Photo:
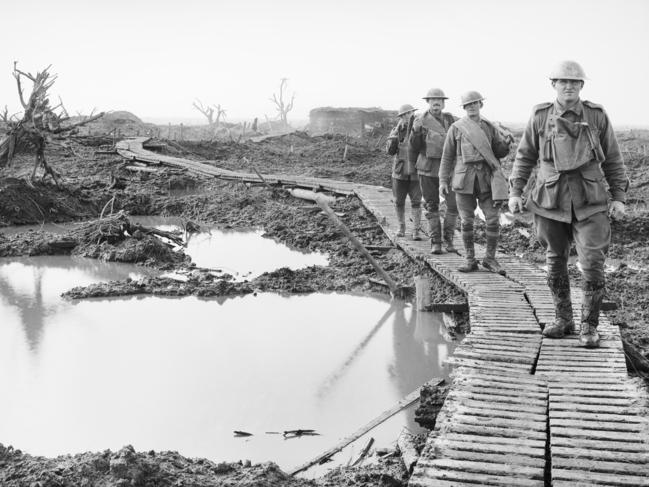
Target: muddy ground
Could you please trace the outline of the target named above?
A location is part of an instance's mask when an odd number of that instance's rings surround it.
[[[259,292],[304,293],[319,291],[389,292],[368,262],[350,245],[343,234],[314,203],[293,198],[285,192],[255,185],[200,179],[177,170],[162,169],[154,173],[127,171],[123,160],[115,154],[94,153],[110,148],[93,145],[75,145],[75,155],[54,148],[46,154],[53,167],[60,173],[65,184],[61,189],[49,182],[26,184],[33,160],[31,154],[19,154],[13,165],[0,171],[0,225],[41,224],[47,222],[77,222],[69,230],[51,233],[38,229],[0,236],[0,256],[53,255],[77,255],[110,261],[134,263],[185,274],[187,281],[150,277],[138,282],[125,280],[70,290],[67,297],[78,298],[147,293],[166,295],[218,296]],[[292,479],[272,464],[254,465],[243,463],[224,464],[188,459],[174,453],[134,452],[127,447],[117,452],[88,453],[51,459],[31,456],[9,447],[0,449],[0,484],[9,486],[152,485],[359,486],[406,486],[407,476],[397,455],[391,454],[370,466],[337,470],[315,481]],[[314,266],[294,271],[284,267],[247,282],[236,282],[195,267],[183,252],[171,250],[170,245],[129,225],[128,215],[178,216],[204,227],[244,228],[263,227],[266,236],[301,250],[327,252],[330,266]],[[348,141],[347,160],[342,161],[346,138],[338,136],[310,138],[301,133],[255,143],[189,144],[185,151],[172,143],[166,151],[196,160],[220,158],[219,165],[234,169],[255,167],[261,172],[293,173],[388,185],[391,163],[381,150],[372,147],[377,141]],[[372,252],[380,264],[400,284],[411,286],[415,273],[430,276],[434,302],[466,302],[463,293],[394,247]],[[331,207],[364,244],[392,247],[372,215],[353,197],[342,197]]]
[[[96,152],[110,147],[77,145],[74,155],[55,148],[45,154],[66,183],[62,189],[50,183],[25,184],[25,178],[31,170],[33,155],[19,154],[12,167],[0,170],[0,226],[91,220],[121,211],[134,215],[180,216],[199,225],[238,228],[263,227],[267,236],[299,249],[326,252],[330,257],[330,265],[293,271],[283,268],[243,283],[217,278],[204,270],[195,268],[182,252],[171,252],[169,246],[147,233],[129,232],[107,240],[103,231],[83,232],[80,226],[61,234],[51,234],[38,230],[0,237],[0,256],[59,254],[80,255],[112,261],[132,262],[156,268],[184,272],[188,278],[187,282],[158,278],[108,283],[71,290],[67,296],[77,298],[141,293],[213,296],[269,291],[291,293],[330,291],[388,292],[386,288],[371,281],[378,278],[371,267],[350,245],[342,233],[313,204],[261,186],[201,179],[176,170],[162,168],[154,172],[130,171],[118,155]],[[173,452],[133,452],[129,446],[117,452],[89,453],[53,459],[33,457],[11,448],[0,447],[0,484],[10,486],[126,485],[141,486],[203,485],[308,486],[406,486],[406,474],[397,457],[389,456],[375,466],[335,471],[316,481],[292,479],[272,464],[219,464],[204,460],[187,459]],[[170,144],[165,151],[195,160],[212,160],[222,168],[323,177],[389,186],[391,162],[378,139],[346,140],[344,136],[309,137],[301,132],[254,142]],[[647,132],[640,134],[619,134],[631,175],[629,214],[614,226],[610,256],[617,259],[615,271],[609,275],[609,297],[621,306],[612,317],[621,326],[623,335],[649,357],[649,332],[646,326],[649,310],[649,281],[646,274],[649,257],[649,211],[649,173],[646,169]],[[400,284],[411,285],[413,274],[421,273],[430,275],[434,302],[465,302],[461,292],[396,249],[375,252],[377,260]],[[391,246],[374,219],[354,197],[341,198],[333,208],[365,245]],[[528,223],[518,221],[504,229],[500,248],[539,263],[544,256]],[[347,159],[342,160],[347,141]],[[576,281],[579,272],[572,270]]]

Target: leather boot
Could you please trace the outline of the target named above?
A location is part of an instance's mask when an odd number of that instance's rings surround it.
[[[398,221],[399,227],[399,229],[396,235],[398,237],[404,237],[405,235],[406,224],[405,221],[405,207],[403,206],[395,206],[396,213]]]
[[[411,210],[412,217],[414,225],[412,236],[413,240],[417,241],[421,240],[420,234],[421,224],[421,211],[419,207],[416,208],[412,207]]]
[[[583,289],[583,294],[581,314],[581,325],[579,341],[580,346],[588,348],[595,348],[599,347],[599,335],[597,330],[601,305],[605,292],[605,281],[599,281],[593,282],[585,281]]]
[[[486,255],[482,262],[483,267],[492,272],[505,276],[506,272],[505,271],[495,257],[498,239],[498,237],[496,236],[487,235],[486,239],[487,241]]]
[[[429,233],[431,241],[431,253],[436,254],[442,254],[442,234],[441,224],[438,211],[430,214],[428,219],[429,225]]]
[[[566,273],[558,276],[548,277],[547,282],[552,295],[555,308],[555,320],[544,328],[543,335],[550,338],[561,338],[566,335],[573,334],[574,330],[573,310],[571,301],[569,277]]]
[[[479,269],[477,260],[475,258],[475,251],[474,244],[473,235],[463,235],[463,242],[465,250],[465,255],[466,259],[465,264],[458,267],[458,271],[463,272],[471,272],[476,271]]]
[[[452,253],[457,253],[457,249],[455,248],[453,240],[454,239],[457,217],[456,215],[450,215],[447,213],[444,220],[443,231],[443,238],[447,252]]]

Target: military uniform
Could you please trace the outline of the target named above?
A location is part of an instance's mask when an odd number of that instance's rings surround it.
[[[401,118],[388,137],[387,146],[388,154],[393,155],[392,178],[392,188],[396,213],[400,226],[399,235],[403,236],[405,229],[405,200],[408,195],[410,199],[414,226],[413,237],[418,238],[421,215],[421,203],[422,195],[416,169],[409,152],[408,139],[409,134],[408,129],[412,116],[407,119]]]
[[[446,137],[443,152],[439,174],[440,181],[448,184],[451,180],[451,188],[456,194],[458,208],[461,219],[462,236],[469,264],[475,259],[474,248],[474,235],[473,231],[475,210],[478,203],[485,216],[486,224],[487,248],[487,259],[495,259],[495,255],[500,226],[499,219],[499,208],[495,208],[491,190],[492,170],[484,157],[470,141],[463,131],[458,128],[459,121],[451,126]],[[510,147],[504,142],[495,126],[485,119],[481,118],[478,124],[488,141],[492,151],[496,158],[507,156]]]
[[[510,179],[510,197],[520,197],[531,172],[538,162],[538,172],[535,185],[525,205],[534,215],[537,237],[545,248],[548,267],[548,284],[554,298],[558,321],[569,334],[573,328],[567,263],[571,242],[575,243],[584,278],[584,297],[581,322],[596,329],[605,284],[604,263],[610,240],[610,224],[607,212],[609,198],[624,203],[628,182],[626,171],[614,132],[607,115],[601,105],[579,100],[568,110],[556,101],[535,106],[519,146]],[[562,328],[557,336],[563,336]]]
[[[415,126],[422,128],[413,129],[410,138],[410,149],[416,156],[416,167],[425,204],[426,213],[425,215],[429,222],[430,237],[433,244],[439,244],[443,239],[448,247],[453,248],[452,244],[458,213],[455,195],[452,191],[446,197],[447,207],[443,229],[440,222],[439,173],[440,163],[447,131],[457,118],[450,113],[442,112],[439,118],[435,116],[428,109],[416,115]]]

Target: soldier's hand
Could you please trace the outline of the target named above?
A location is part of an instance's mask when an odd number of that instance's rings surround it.
[[[508,207],[511,213],[522,212],[523,212],[523,202],[521,197],[517,196],[512,196],[511,198],[510,196],[508,203]]]
[[[611,219],[616,220],[620,219],[624,216],[625,212],[625,204],[619,201],[612,201],[609,208],[609,215]]]
[[[440,182],[439,187],[439,194],[445,197],[448,195],[449,191],[449,187],[447,182]]]
[[[413,131],[419,132],[421,131],[423,126],[421,120],[419,119],[415,119],[412,126]]]

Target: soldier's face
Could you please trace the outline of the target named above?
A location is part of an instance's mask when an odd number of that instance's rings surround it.
[[[429,107],[430,111],[435,115],[439,115],[444,108],[445,106],[445,101],[444,99],[436,98],[431,98],[427,100]]]
[[[480,111],[480,109],[482,106],[482,101],[476,101],[471,103],[464,105],[463,109],[464,108],[468,116],[477,115],[479,115]]]
[[[558,79],[552,81],[552,85],[557,93],[557,99],[561,104],[576,102],[579,98],[580,91],[583,87],[583,81],[577,80]]]

